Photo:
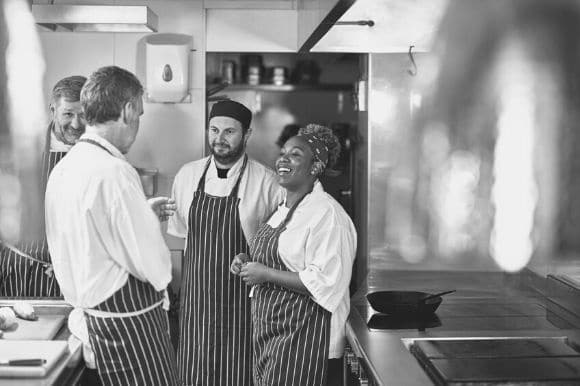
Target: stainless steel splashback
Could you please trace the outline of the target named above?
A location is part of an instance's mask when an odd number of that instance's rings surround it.
[[[462,259],[454,256],[448,261],[441,253],[432,237],[441,226],[434,221],[432,214],[428,161],[443,163],[449,140],[443,135],[426,138],[420,127],[414,123],[423,102],[423,87],[434,69],[429,54],[416,55],[417,75],[412,77],[408,71],[412,65],[406,54],[371,54],[369,65],[368,120],[368,240],[369,269],[385,268],[392,269],[493,269],[493,264],[477,256]],[[424,155],[426,147],[430,147],[430,155],[441,159],[425,160]],[[463,222],[469,214],[463,213]],[[468,159],[463,162],[472,167]]]
[[[527,267],[544,277],[549,272],[578,272],[580,266],[578,232],[580,202],[577,155],[579,151],[577,107],[571,106],[570,98],[577,100],[569,86],[559,81],[566,73],[551,72],[544,62],[524,55],[514,62],[521,66],[510,67],[492,55],[473,60],[474,70],[469,74],[458,74],[448,68],[454,62],[437,59],[433,53],[416,55],[418,74],[412,77],[407,71],[411,65],[408,54],[371,54],[369,66],[368,126],[368,170],[366,175],[368,192],[367,231],[369,269],[503,271],[516,272]]]
[[[417,66],[416,75],[408,54],[371,54],[369,66],[368,124],[368,252],[370,269],[467,270],[495,271],[501,269],[490,255],[490,242],[494,211],[492,196],[494,153],[496,134],[493,126],[476,122],[455,132],[434,120],[430,122],[421,121],[431,80],[435,75],[437,67],[432,54],[415,54]]]

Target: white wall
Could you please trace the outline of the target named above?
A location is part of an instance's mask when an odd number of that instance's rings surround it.
[[[447,4],[448,0],[416,0],[412,1],[404,0],[357,0],[338,21],[348,21],[371,20],[376,24],[372,27],[364,26],[335,25],[312,47],[311,52],[348,52],[375,53],[408,52],[409,46],[413,45],[415,52],[430,50],[437,29]]]
[[[206,51],[211,52],[297,52],[297,12],[293,10],[263,9],[207,9],[207,36]]]
[[[161,104],[145,103],[144,108],[145,112],[141,119],[141,127],[136,141],[128,155],[129,161],[135,166],[160,169],[158,194],[169,194],[173,178],[180,166],[203,155],[203,148],[205,121],[205,14],[201,0],[173,1],[124,1],[123,5],[137,4],[148,5],[159,17],[159,32],[179,33],[193,36],[193,47],[196,51],[191,54],[190,92],[192,97],[191,103],[179,104]],[[62,32],[40,32],[47,69],[44,83],[45,93],[48,96],[54,83],[63,77],[75,74],[88,75],[100,66],[117,65],[135,73],[144,82],[143,44],[142,39],[148,34],[134,33],[84,33]],[[171,249],[182,248],[182,244],[173,239],[167,239]],[[91,4],[106,4],[110,2],[92,0]]]

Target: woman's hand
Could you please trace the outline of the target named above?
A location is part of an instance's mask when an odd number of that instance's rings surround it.
[[[250,260],[248,255],[245,253],[241,253],[237,255],[236,255],[233,260],[230,267],[230,272],[236,275],[239,275],[242,268],[244,264],[248,262]]]
[[[254,262],[250,262],[243,265],[239,274],[242,278],[246,284],[251,285],[260,284],[269,281],[269,268],[264,265],[260,263]]]

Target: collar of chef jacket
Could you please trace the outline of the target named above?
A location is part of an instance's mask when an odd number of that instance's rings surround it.
[[[107,140],[95,134],[88,133],[84,133],[80,138],[81,139],[86,139],[94,141],[98,143],[104,147],[114,156],[121,159],[126,160],[125,156],[112,144]]]
[[[227,178],[237,177],[240,170],[243,164],[245,153],[244,153],[228,171],[227,174]],[[210,164],[206,176],[206,181],[213,179],[218,179],[217,168],[216,164],[213,156],[211,156]]]

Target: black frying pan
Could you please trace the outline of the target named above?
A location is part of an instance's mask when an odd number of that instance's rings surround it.
[[[395,315],[419,315],[432,314],[438,308],[442,301],[441,296],[434,296],[430,293],[415,291],[377,291],[366,294],[366,296],[373,309],[384,314]]]
[[[435,313],[419,315],[389,315],[381,313],[374,313],[370,318],[366,325],[373,330],[386,330],[409,329],[416,329],[420,331],[423,331],[428,328],[434,328],[439,327],[443,324]]]

